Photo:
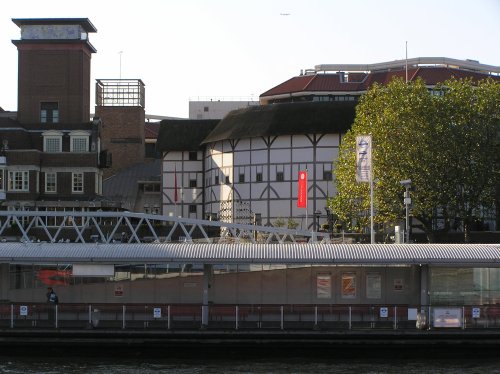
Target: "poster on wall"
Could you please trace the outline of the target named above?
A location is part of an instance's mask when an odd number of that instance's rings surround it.
[[[123,289],[123,285],[119,284],[116,284],[114,290],[114,296],[117,297],[122,297],[123,295],[124,290]]]
[[[318,274],[317,277],[317,298],[320,299],[330,299],[331,297],[331,275],[329,274]]]
[[[462,326],[462,308],[434,308],[433,312],[433,323],[434,327],[449,328],[457,328]]]
[[[346,273],[342,275],[342,298],[352,299],[356,297],[356,275],[353,273]]]
[[[381,275],[378,273],[368,273],[366,276],[366,297],[369,299],[380,299],[381,297]]]
[[[394,291],[403,291],[404,289],[404,283],[403,279],[397,278],[399,279],[394,279]]]

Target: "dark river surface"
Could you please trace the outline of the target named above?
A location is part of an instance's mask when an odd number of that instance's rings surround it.
[[[297,373],[399,373],[407,374],[420,373],[500,373],[500,351],[498,358],[474,359],[451,358],[443,359],[392,359],[388,357],[377,359],[365,359],[361,358],[339,359],[297,357],[285,358],[281,357],[275,359],[271,357],[261,358],[209,359],[177,359],[173,358],[165,359],[136,358],[70,357],[16,357],[0,356],[0,373],[46,374],[65,373],[75,374],[86,373],[102,374],[107,373],[133,374],[146,373],[276,373],[292,374]]]

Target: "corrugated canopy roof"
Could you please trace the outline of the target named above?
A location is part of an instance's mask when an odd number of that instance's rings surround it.
[[[0,263],[109,263],[113,264],[136,263],[158,263],[173,262],[215,264],[237,263],[242,264],[315,264],[358,265],[408,265],[415,264],[496,267],[500,267],[500,244],[255,244],[199,244],[177,243],[119,244],[45,243],[8,243],[0,243]]]

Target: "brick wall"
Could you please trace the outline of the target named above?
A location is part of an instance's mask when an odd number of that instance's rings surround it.
[[[104,169],[104,179],[123,169],[138,163],[144,162],[145,158],[145,147],[144,134],[145,112],[143,107],[110,107],[98,106],[95,111],[96,115],[102,119],[101,140],[101,149],[111,151],[112,157],[112,167],[108,169]]]

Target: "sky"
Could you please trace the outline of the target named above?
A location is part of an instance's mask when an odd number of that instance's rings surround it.
[[[423,0],[415,1],[393,0],[245,0],[118,0],[46,0],[3,1],[0,11],[0,44],[1,68],[0,108],[17,111],[17,50],[12,41],[20,38],[20,29],[12,22],[12,18],[88,18],[97,29],[97,33],[90,33],[89,41],[98,50],[92,57],[91,86],[93,91],[95,79],[141,79],[145,85],[146,114],[174,117],[188,117],[189,100],[258,100],[258,95],[318,64],[365,64],[404,59],[406,42],[408,57],[444,57],[476,60],[489,65],[500,66],[500,0]],[[91,108],[95,107],[92,91]]]

